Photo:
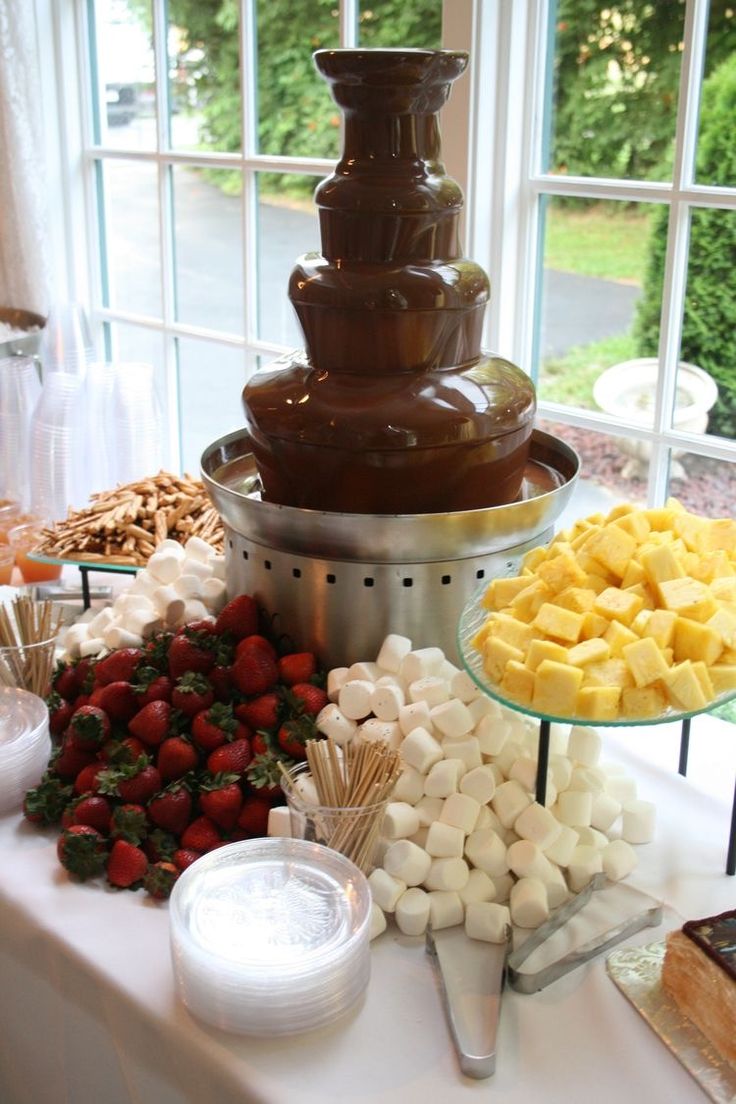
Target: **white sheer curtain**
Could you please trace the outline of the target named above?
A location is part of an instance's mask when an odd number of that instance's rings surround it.
[[[49,282],[44,159],[44,144],[40,70],[35,19],[35,6],[31,0],[0,0],[0,306],[20,308],[45,314],[48,308]]]

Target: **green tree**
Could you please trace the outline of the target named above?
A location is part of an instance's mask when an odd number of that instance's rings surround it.
[[[736,213],[713,209],[698,209],[693,212],[690,233],[690,256],[681,341],[681,359],[696,364],[710,373],[719,388],[719,398],[710,415],[709,431],[727,437],[736,438],[736,296],[734,292],[734,267],[736,263]],[[736,53],[717,68],[703,85],[695,178],[702,184],[723,185],[736,183],[736,144],[732,122],[736,114],[736,57]],[[649,259],[642,298],[638,305],[634,331],[639,356],[654,356],[658,350],[662,289],[668,226],[668,208],[660,208],[653,225]]]

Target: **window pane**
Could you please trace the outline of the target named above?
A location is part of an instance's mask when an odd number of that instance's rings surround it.
[[[202,148],[224,152],[236,152],[241,150],[241,101],[239,3],[191,3],[184,0],[170,0],[167,6],[170,21],[168,38],[170,118],[171,141],[174,148],[183,149]]]
[[[645,506],[647,497],[648,447],[646,443],[538,418],[535,425],[540,429],[555,436],[577,451],[581,460],[580,480],[567,511],[572,520],[600,510],[606,510],[623,500]]]
[[[359,7],[358,44],[368,47],[407,47],[433,49],[441,49],[442,0],[415,0],[409,3],[404,0],[378,0],[374,2],[368,0]]]
[[[595,383],[605,370],[643,354],[637,345],[635,318],[647,269],[650,226],[656,209],[649,205],[547,198],[544,205],[544,242],[540,329],[540,366],[538,384],[539,398],[588,409],[604,409],[610,389],[602,384],[602,396]],[[657,308],[654,332],[658,336],[661,272],[653,294]],[[621,414],[620,408],[608,412]]]
[[[154,165],[121,160],[115,160],[102,163],[105,222],[106,274],[108,295],[105,305],[115,308],[141,314],[160,316],[162,312],[160,281],[160,265],[157,170]]]
[[[256,358],[243,350],[204,341],[183,338],[177,340],[178,354],[178,372],[180,395],[180,427],[182,450],[182,470],[198,476],[200,468],[200,457],[205,447],[220,437],[245,425],[240,396],[245,383],[257,366]]]
[[[736,494],[736,464],[695,455],[691,453],[675,451],[670,466],[670,491],[689,511],[712,518],[732,517],[734,498]]]
[[[178,166],[173,168],[176,301],[176,318],[185,323],[240,334],[244,332],[243,309],[242,216],[240,193],[242,179],[239,171],[214,171]]]
[[[559,0],[551,32],[554,37],[554,85],[551,104],[547,104],[548,136],[543,168],[554,173],[638,179],[671,179],[673,150],[685,5],[679,0],[662,0],[645,4],[630,0],[614,4]]]
[[[736,436],[736,299],[733,293],[734,258],[736,254],[736,212],[713,209],[701,209],[692,211],[690,231],[690,249],[680,358],[706,372],[717,388],[717,396],[710,394],[707,380],[697,387],[691,372],[686,382],[684,369],[678,381],[682,387],[696,392],[689,398],[705,404],[709,411],[707,432],[735,440]],[[697,430],[706,430],[703,418]]]
[[[731,0],[711,0],[706,51],[704,81],[701,93],[698,145],[696,160],[696,178],[699,183],[726,186],[736,185],[736,135],[734,135],[733,120],[736,109],[736,9]]]
[[[106,325],[106,346],[108,350],[106,358],[109,362],[119,362],[144,363],[153,365],[154,369],[156,400],[161,413],[162,441],[162,452],[169,467],[178,468],[178,457],[171,455],[171,439],[168,429],[168,417],[166,409],[166,399],[167,393],[164,336],[159,332],[134,325],[113,323]]]
[[[155,73],[151,34],[151,0],[96,0],[94,10],[94,25],[96,32],[96,87],[92,91],[96,118],[95,133],[97,140],[105,144],[123,145],[135,149],[154,149],[156,144],[155,101]]]
[[[301,0],[296,18],[293,0],[256,0],[258,61],[257,89],[258,97],[258,146],[261,153],[280,155],[338,158],[340,114],[331,98],[327,85],[314,68],[311,56],[316,49],[339,47],[339,4],[320,0]]]
[[[320,178],[293,174],[258,174],[258,195],[259,336],[264,340],[286,345],[300,347],[304,340],[288,295],[289,276],[298,257],[305,252],[319,252],[321,247],[317,211],[311,196]]]

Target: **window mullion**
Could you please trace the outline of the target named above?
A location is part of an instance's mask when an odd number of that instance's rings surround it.
[[[242,162],[241,214],[243,231],[242,252],[243,278],[243,310],[245,339],[248,347],[253,347],[259,337],[258,262],[258,187],[256,173],[250,162],[258,150],[258,107],[257,0],[242,0],[240,14],[241,94],[242,106]]]

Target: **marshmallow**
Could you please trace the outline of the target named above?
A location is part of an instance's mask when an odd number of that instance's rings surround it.
[[[551,755],[549,759],[549,768],[548,775],[558,793],[567,789],[571,780],[572,772],[572,764],[566,756],[560,755]]]
[[[507,859],[510,870],[519,878],[531,877],[546,882],[552,880],[555,868],[536,843],[522,839],[512,844],[507,851]]]
[[[520,878],[511,889],[510,898],[510,913],[513,923],[523,928],[538,928],[549,916],[549,908],[546,887],[538,878]]]
[[[340,746],[344,746],[350,742],[357,730],[357,723],[344,716],[338,705],[331,703],[323,707],[316,718],[316,725],[320,732],[329,737]]]
[[[210,612],[203,602],[195,598],[184,600],[184,607],[179,619],[184,623],[204,619],[211,618]]]
[[[428,676],[436,674],[441,668],[445,658],[444,654],[439,647],[429,647],[421,649],[410,651],[402,658],[398,669],[402,679],[408,684]]]
[[[224,555],[222,555],[215,553],[209,557],[207,563],[211,570],[213,577],[225,581],[226,579],[226,563]]]
[[[609,842],[608,837],[603,833],[589,826],[583,826],[576,829],[578,836],[578,844],[582,844],[587,846],[591,846],[601,851]]]
[[[567,748],[567,754],[570,759],[583,766],[590,767],[597,765],[599,759],[602,745],[601,737],[596,729],[582,726],[573,726],[570,731]]]
[[[106,646],[113,649],[126,648],[136,648],[140,647],[143,641],[141,635],[131,631],[119,624],[111,623],[104,632],[104,641]],[[82,652],[84,644],[80,646],[80,654],[86,654]]]
[[[372,902],[370,915],[369,936],[370,942],[385,931],[387,927],[386,917],[380,907],[374,902]]]
[[[423,774],[428,773],[432,766],[443,758],[443,749],[425,728],[419,727],[414,729],[405,737],[400,746],[400,751],[403,761]]]
[[[631,778],[624,776],[609,777],[606,782],[605,789],[607,793],[622,804],[629,803],[636,800],[637,796],[637,789],[636,782]]]
[[[574,790],[587,791],[593,793],[602,792],[605,788],[607,781],[606,775],[598,767],[592,767],[574,766],[572,772],[568,789]]]
[[[454,698],[433,707],[430,712],[433,725],[444,737],[460,738],[468,734],[473,728],[473,719],[466,705],[458,699]]]
[[[340,690],[347,680],[348,668],[343,666],[343,667],[332,668],[327,675],[326,691],[329,699],[332,703],[337,703]]]
[[[346,717],[353,720],[358,720],[368,717],[371,712],[371,698],[373,691],[373,683],[365,679],[348,679],[340,689],[338,697],[339,708]]]
[[[424,793],[425,777],[412,767],[407,766],[403,769],[396,782],[392,795],[395,800],[407,802],[411,805],[415,805],[420,800]]]
[[[89,638],[82,641],[78,646],[78,653],[80,657],[95,656],[106,647],[106,643],[103,638]],[[114,647],[114,645],[109,646]]]
[[[451,891],[432,890],[428,894],[430,907],[429,922],[432,929],[436,930],[461,924],[464,920],[465,908],[457,891]]]
[[[449,687],[452,697],[458,699],[463,703],[468,704],[476,699],[480,696],[479,688],[469,674],[465,671],[457,670],[452,676],[449,682]],[[483,700],[487,701],[490,700],[483,696]]]
[[[167,585],[158,587],[152,595],[154,606],[163,619],[167,626],[171,626],[178,622],[185,612],[185,601],[180,597],[172,586]]]
[[[467,736],[460,739],[446,738],[441,742],[444,758],[459,758],[464,761],[468,770],[482,765],[482,757],[479,742],[475,736]]]
[[[211,578],[204,581],[201,588],[201,599],[211,612],[218,612],[224,607],[226,600],[226,589],[225,584],[222,580]]]
[[[401,733],[397,722],[383,721],[373,717],[363,722],[357,729],[356,736],[368,743],[383,742],[393,750],[397,750],[401,742]]]
[[[495,889],[495,896],[494,900],[500,903],[507,902],[510,898],[511,887],[515,884],[514,877],[509,873],[492,877],[492,881]]]
[[[638,858],[633,848],[624,839],[618,839],[610,842],[603,848],[601,855],[603,871],[611,881],[617,881],[627,876],[637,864]]]
[[[400,689],[404,694],[404,686],[400,679],[396,675],[389,673],[385,674],[381,674],[375,681],[374,686],[376,687],[391,686]]]
[[[446,658],[445,658],[437,673],[439,677],[443,678],[448,685],[448,691],[452,680],[458,674],[462,673],[456,665]]]
[[[473,797],[481,806],[485,806],[494,795],[496,784],[493,773],[485,764],[470,770],[463,774],[459,781],[459,791],[463,794]],[[452,762],[452,760],[445,760],[445,762]]]
[[[498,819],[489,807],[481,803],[475,829],[491,827],[498,831],[503,831],[502,827]]]
[[[429,828],[421,826],[418,830],[409,837],[410,841],[416,844],[423,849],[426,850],[426,844]]]
[[[641,844],[650,842],[654,836],[656,813],[655,807],[653,803],[641,800],[635,800],[623,804],[622,811],[622,839],[629,843]]]
[[[404,802],[391,801],[387,804],[382,825],[383,834],[388,838],[397,840],[410,836],[420,828],[419,816],[414,807]]]
[[[510,928],[511,918],[509,909],[505,906],[494,902],[471,902],[466,906],[465,919],[465,932],[469,938],[497,944],[501,944],[507,941]]]
[[[291,821],[290,812],[287,806],[274,806],[269,811],[267,826],[267,835],[270,837],[279,837],[290,838],[292,834],[291,829]]]
[[[181,575],[194,575],[202,581],[212,577],[212,569],[209,563],[192,558],[187,557],[181,564]]]
[[[414,805],[420,819],[420,826],[428,828],[433,822],[438,820],[442,807],[443,801],[441,799],[428,796],[424,796]]]
[[[461,830],[467,836],[475,829],[481,804],[467,794],[455,793],[448,796],[444,801],[440,817],[441,822],[455,827]]]
[[[378,867],[372,871],[368,878],[368,882],[373,902],[385,912],[392,913],[400,896],[406,891],[407,886],[404,881],[390,874],[384,869]]]
[[[113,607],[115,616],[121,616],[135,610],[145,609],[150,611],[154,608],[152,600],[149,596],[142,594],[134,594],[127,591],[118,596]],[[95,624],[100,616],[106,613],[112,613],[109,607],[103,610],[89,622],[91,629]]]
[[[425,887],[430,890],[460,891],[467,883],[469,876],[469,867],[463,859],[454,857],[432,859],[429,871],[424,880]]]
[[[491,802],[492,807],[504,828],[510,828],[524,809],[531,804],[531,798],[516,780],[509,780],[498,786]]]
[[[358,680],[374,683],[379,676],[380,672],[377,664],[373,662],[360,661],[352,664],[348,669],[347,681]]]
[[[493,718],[497,718],[500,716],[497,704],[483,694],[466,703],[473,722],[474,729],[484,717]]]
[[[426,676],[410,683],[408,687],[408,695],[410,702],[425,701],[430,707],[430,717],[432,707],[447,701],[449,697],[447,686],[443,679],[436,676]]]
[[[534,802],[525,809],[515,821],[513,827],[519,838],[531,841],[539,846],[543,850],[552,845],[560,833],[561,825],[548,809]]]
[[[424,780],[424,793],[428,796],[444,799],[453,793],[457,792],[459,780],[464,775],[466,767],[463,759],[442,759],[431,767]]]
[[[398,721],[399,712],[405,701],[403,690],[398,685],[385,685],[376,686],[371,696],[371,710],[379,720],[394,722]]]
[[[541,879],[544,883],[547,894],[548,905],[550,909],[555,909],[567,901],[570,895],[565,879],[560,869],[556,866],[550,864],[549,877]]]
[[[621,813],[621,804],[607,792],[601,792],[593,796],[591,816],[591,826],[603,832],[607,832]]]
[[[424,701],[410,703],[400,707],[398,720],[402,731],[405,736],[418,727],[422,727],[431,733],[432,727],[429,705]]]
[[[535,791],[537,774],[537,762],[529,756],[522,755],[514,761],[508,772],[508,778],[518,781],[525,791],[531,793]]]
[[[402,662],[411,650],[411,639],[397,634],[390,633],[383,640],[376,659],[377,666],[382,669],[394,673],[398,672]]]
[[[180,574],[180,559],[175,553],[168,551],[156,551],[149,558],[146,565],[146,568],[150,574],[162,584],[167,584],[173,582]]]
[[[551,862],[563,867],[567,866],[575,848],[579,843],[578,833],[574,828],[564,824],[560,824],[560,833],[550,847],[544,849],[544,854]]]
[[[431,867],[432,859],[426,852],[416,844],[406,839],[401,839],[391,844],[387,850],[383,860],[383,867],[386,872],[410,886],[416,886],[425,881]]]
[[[415,887],[406,890],[397,903],[395,913],[396,923],[403,934],[414,936],[422,935],[426,930],[429,919],[430,908],[429,895],[422,889]]]
[[[589,845],[578,845],[574,850],[567,868],[568,883],[572,892],[576,893],[582,890],[590,881],[594,875],[602,871],[602,864],[601,851]]]
[[[508,737],[500,751],[494,758],[496,765],[507,778],[516,760],[522,757],[524,753],[524,748],[521,742]]]
[[[178,596],[185,600],[196,599],[201,599],[204,585],[211,580],[204,580],[194,574],[181,574],[172,584],[174,589]]]
[[[154,609],[149,605],[148,609],[143,608],[131,611],[124,616],[124,627],[133,633],[138,635],[142,638],[146,638],[163,628],[163,622]]]
[[[305,805],[315,807],[321,806],[316,786],[310,775],[298,775],[294,781],[294,788]]]
[[[180,561],[185,558],[185,551],[180,542],[172,538],[166,538],[157,545],[156,552],[162,552],[171,553]],[[210,553],[214,555],[213,551],[210,547]],[[224,560],[225,557],[219,557]]]
[[[157,580],[144,568],[137,574],[135,579],[132,584],[128,587],[127,594],[142,594],[151,597],[156,589],[162,584]]]
[[[475,867],[484,871],[492,878],[508,872],[507,849],[505,843],[491,827],[486,829],[477,829],[468,836],[465,843],[465,855]]]
[[[479,743],[480,749],[483,756],[496,756],[500,753],[509,735],[510,727],[506,720],[496,718],[491,714],[487,714],[480,719],[475,728],[474,733]]]
[[[573,827],[588,826],[591,821],[593,796],[590,791],[568,790],[558,795],[556,810],[558,820],[563,824]]]
[[[482,901],[487,902],[493,900],[496,896],[496,888],[491,878],[483,871],[479,869],[470,869],[467,884],[458,892],[464,905],[474,902]]]
[[[461,828],[440,821],[436,821],[428,827],[426,841],[426,852],[434,858],[447,857],[463,858],[465,837]]]
[[[206,563],[212,555],[214,550],[207,542],[196,536],[192,536],[187,539],[184,545],[186,557]]]

